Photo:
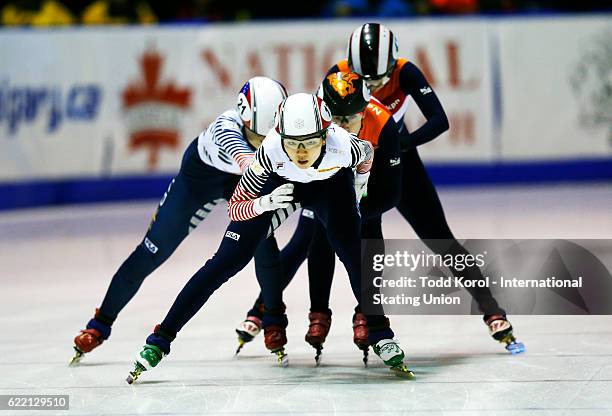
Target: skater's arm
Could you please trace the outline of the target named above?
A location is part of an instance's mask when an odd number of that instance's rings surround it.
[[[238,165],[243,174],[245,172],[253,159],[255,152],[246,141],[241,132],[240,126],[232,119],[221,116],[215,121],[214,132],[215,140],[221,149],[231,157]]]
[[[257,213],[255,205],[260,195],[259,194],[271,171],[271,163],[269,159],[265,154],[263,147],[260,147],[251,163],[244,173],[237,186],[228,204],[228,212],[229,216],[232,221],[244,221],[258,216],[261,212]]]
[[[437,96],[421,71],[413,63],[409,62],[402,67],[400,75],[400,85],[403,91],[412,97],[427,120],[424,124],[409,135],[408,148],[413,148],[433,140],[449,128],[449,123],[445,112]]]
[[[357,202],[358,204],[362,197],[367,191],[367,186],[373,161],[374,151],[372,144],[370,142],[356,138],[358,137],[351,134],[351,147],[352,163],[351,167],[355,167],[355,177],[354,182]]]
[[[400,149],[399,136],[396,125],[393,118],[389,118],[382,130],[378,141],[379,147],[375,150],[376,162],[371,171],[371,176],[368,184],[367,197],[363,198],[361,202],[360,211],[363,218],[369,218],[380,215],[396,206],[399,202],[400,196],[401,179],[400,168]]]
[[[228,206],[228,210],[229,216],[232,221],[244,221],[253,218],[266,212],[291,206],[293,199],[293,184],[287,183],[275,188],[271,193],[264,195],[259,194],[272,170],[272,164],[265,152],[262,146],[257,152],[251,164],[243,175],[230,200]]]
[[[351,167],[357,168],[356,169],[357,174],[365,174],[369,172],[373,162],[374,150],[370,142],[357,138],[357,136],[350,134],[351,144]]]

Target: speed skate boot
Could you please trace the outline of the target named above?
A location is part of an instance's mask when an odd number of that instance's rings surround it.
[[[404,352],[396,341],[392,339],[382,339],[373,345],[373,350],[394,373],[398,376],[410,379],[414,379],[414,373],[406,367],[403,361],[405,357]]]
[[[364,314],[356,311],[353,316],[352,320],[353,332],[353,342],[359,349],[363,351],[363,363],[367,368],[368,362],[368,354],[369,348],[368,335],[368,331],[366,318]]]
[[[497,341],[505,345],[505,348],[512,354],[518,354],[525,351],[525,347],[523,343],[517,340],[513,334],[513,327],[507,319],[505,315],[485,315],[483,319],[488,327],[490,335]]]
[[[264,312],[264,304],[259,301],[259,298],[255,303],[252,309],[247,312],[247,316],[245,320],[239,324],[235,330],[238,336],[238,346],[235,353],[237,356],[245,344],[252,341],[260,332],[262,327],[262,320]]]
[[[74,347],[75,355],[69,360],[69,365],[73,366],[78,364],[82,359],[85,353],[88,353],[100,345],[110,336],[113,319],[108,318],[100,314],[99,309],[96,309],[95,316],[87,324],[86,329],[82,330],[74,339]]]
[[[376,316],[371,316],[367,318],[368,334],[368,341],[376,355],[378,355],[394,374],[398,376],[410,379],[414,379],[414,374],[403,362],[405,355],[398,342],[394,340],[394,333],[390,327],[390,323],[387,317],[378,315]]]
[[[318,367],[320,364],[321,354],[323,347],[323,345],[329,332],[332,320],[331,317],[331,310],[328,309],[326,312],[310,312],[308,316],[309,320],[309,328],[305,337],[305,341],[311,345],[312,347],[316,349],[315,362]]]
[[[287,343],[286,328],[289,323],[285,314],[271,315],[266,313],[263,320],[264,339],[266,348],[276,355],[279,364],[283,367],[288,367],[288,358],[284,348]]]
[[[142,350],[137,354],[134,364],[134,370],[130,372],[126,380],[127,384],[132,384],[138,379],[142,372],[147,371],[158,365],[162,358],[170,353],[170,345],[176,335],[168,333],[161,329],[161,325],[157,325],[152,334],[148,336]]]

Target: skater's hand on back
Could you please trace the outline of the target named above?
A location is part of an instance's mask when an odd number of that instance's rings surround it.
[[[358,173],[355,176],[354,186],[356,195],[357,202],[359,203],[364,195],[367,194],[367,189],[368,181],[370,174],[369,170],[368,172],[362,174]]]
[[[259,213],[290,207],[294,198],[293,193],[294,189],[294,185],[290,183],[284,184],[278,187],[268,195],[265,195],[257,199],[255,203],[255,210]]]

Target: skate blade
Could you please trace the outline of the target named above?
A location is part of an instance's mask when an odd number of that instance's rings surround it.
[[[244,340],[239,337],[238,339],[239,345],[236,350],[234,356],[235,357],[237,356],[243,347],[246,343]]]
[[[318,367],[321,365],[322,356],[322,352],[323,348],[321,345],[315,346],[314,345],[312,346],[316,349],[315,362],[315,366]]]
[[[236,332],[238,336],[239,342],[246,343],[251,342],[254,338],[255,337],[246,332],[237,329]]]
[[[505,346],[506,350],[510,352],[512,354],[519,354],[525,352],[525,347],[523,343],[519,341],[517,341],[515,337],[511,334],[509,334],[509,335],[500,340],[500,342],[505,344]]]
[[[75,354],[69,361],[69,366],[76,366],[82,359],[85,353],[81,352],[76,346],[72,348],[74,348]]]
[[[400,365],[393,367],[389,369],[397,376],[403,378],[410,379],[414,379],[415,377],[414,373],[410,370],[409,370],[405,364],[400,364]]]
[[[271,352],[277,356],[277,360],[280,366],[284,368],[288,366],[289,363],[287,354],[285,353],[284,348],[281,348],[281,349],[273,351]]]
[[[132,384],[137,380],[142,373],[143,372],[147,370],[139,363],[135,363],[135,367],[134,371],[130,372],[127,378],[126,377],[126,382],[131,385]]]
[[[522,342],[514,341],[505,346],[506,350],[513,354],[513,355],[522,353],[526,350],[524,345]]]

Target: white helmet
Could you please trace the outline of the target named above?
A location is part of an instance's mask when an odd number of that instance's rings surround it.
[[[280,105],[276,117],[275,130],[283,137],[318,136],[322,135],[327,129],[331,123],[332,117],[330,110],[323,100],[315,95],[304,93],[297,93],[286,98]]]
[[[258,76],[250,79],[246,82],[240,91],[237,101],[237,111],[244,124],[245,127],[259,135],[265,136],[274,126],[274,119],[275,113],[281,101],[287,97],[287,93],[285,87],[277,81],[266,77]]]

